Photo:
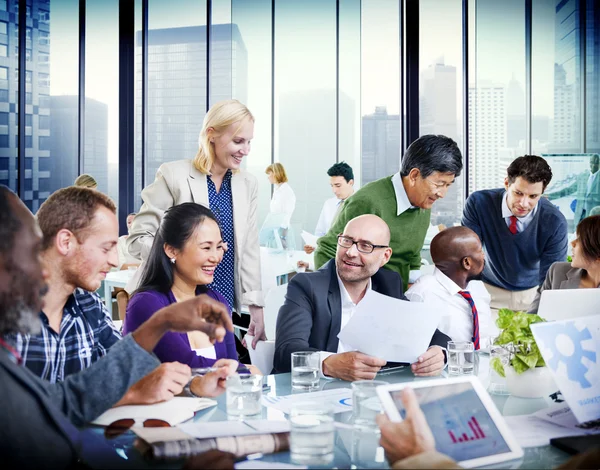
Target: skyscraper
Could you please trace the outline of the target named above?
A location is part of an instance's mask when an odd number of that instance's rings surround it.
[[[395,173],[400,169],[400,147],[401,143],[400,134],[400,122],[399,115],[388,115],[386,107],[382,106],[377,106],[374,113],[362,117],[362,156],[361,160],[362,170],[362,186],[367,183]]]
[[[146,170],[146,181],[151,183],[157,170],[162,163],[185,158],[193,158],[198,151],[198,138],[206,110],[206,56],[206,26],[194,26],[177,28],[151,29],[148,33],[148,116]],[[244,103],[247,95],[247,51],[236,24],[218,24],[211,27],[211,59],[210,63],[211,83],[211,103],[224,99],[229,99],[233,96]],[[138,132],[136,143],[136,158],[141,158],[141,137]],[[141,83],[141,61],[138,59],[137,82]],[[137,100],[137,115],[141,116],[141,100]],[[141,44],[141,32],[138,32],[137,44]],[[135,53],[141,56],[141,45]],[[140,163],[136,168],[142,168]]]

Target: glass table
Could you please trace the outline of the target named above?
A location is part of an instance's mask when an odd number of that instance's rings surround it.
[[[524,458],[485,467],[483,468],[546,468],[551,469],[565,462],[571,456],[553,447],[549,445],[524,449]],[[130,431],[108,442],[124,460],[123,465],[128,467],[177,468],[181,467],[182,461],[159,462],[144,460],[133,444],[135,435]],[[373,448],[377,447],[378,437],[375,433],[366,436],[364,432],[359,436],[352,434],[358,431],[336,428],[335,455],[331,468],[349,468],[353,466],[352,455],[352,440],[360,439],[362,445],[372,442]],[[530,399],[507,396],[491,395],[494,402],[502,414],[506,416],[510,415],[529,414],[546,407],[553,403],[548,399]],[[265,395],[280,396],[292,394],[291,381],[291,373],[266,376],[265,381],[271,388]],[[217,398],[218,406],[197,412],[193,421],[203,422],[227,420],[225,394]],[[378,375],[376,379],[391,383],[398,383],[432,379],[415,377],[408,367],[396,372]],[[276,463],[291,463],[289,452],[260,456],[261,461]],[[350,388],[350,383],[339,380],[321,380],[319,390],[329,390],[339,388]],[[489,375],[488,356],[481,354],[478,377],[485,385]],[[283,413],[273,408],[263,406],[262,419],[284,420]],[[336,421],[349,423],[351,419],[351,411],[336,414]],[[373,468],[388,468],[381,455],[377,455],[373,461]],[[103,428],[92,427],[93,432],[103,435]]]

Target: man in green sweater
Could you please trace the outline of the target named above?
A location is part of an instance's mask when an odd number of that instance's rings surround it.
[[[402,160],[402,167],[399,173],[372,182],[366,185],[346,200],[338,216],[327,234],[319,239],[315,257],[315,264],[317,269],[335,256],[338,236],[350,220],[362,214],[375,214],[384,220],[390,227],[392,255],[385,267],[399,273],[402,278],[405,289],[418,278],[421,264],[421,251],[430,221],[430,209],[436,200],[445,196],[450,186],[462,171],[462,157],[457,145],[452,139],[441,135],[425,135],[416,140],[408,147]]]

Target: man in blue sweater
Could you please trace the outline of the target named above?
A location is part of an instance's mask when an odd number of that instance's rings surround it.
[[[542,196],[552,177],[551,168],[543,158],[531,154],[516,159],[509,165],[504,188],[476,191],[467,199],[461,223],[476,232],[482,242],[486,256],[486,262],[482,278],[491,296],[491,308],[495,310],[506,307],[515,310],[527,310],[535,295],[537,288],[544,280],[551,263],[566,260],[568,238],[566,219],[550,201]]]

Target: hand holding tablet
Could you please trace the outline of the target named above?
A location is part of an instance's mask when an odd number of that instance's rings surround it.
[[[382,437],[381,442],[385,449],[391,464],[400,459],[426,452],[438,451],[452,458],[462,466],[468,468],[496,463],[521,457],[523,452],[509,430],[504,420],[480,382],[475,377],[459,377],[451,379],[444,379],[411,383],[410,387],[415,390],[402,390],[409,384],[396,384],[378,387],[377,391],[389,421],[385,418],[380,418]]]

